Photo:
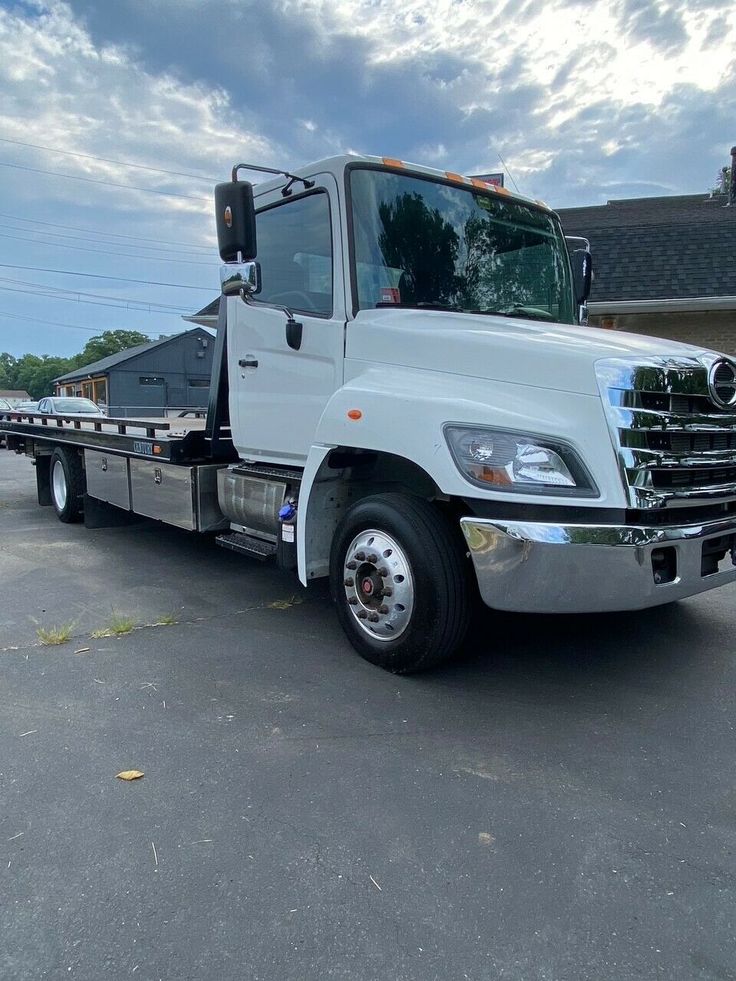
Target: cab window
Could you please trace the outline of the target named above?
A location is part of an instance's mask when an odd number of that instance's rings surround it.
[[[255,299],[261,302],[279,304],[301,313],[319,316],[331,316],[333,304],[333,267],[329,201],[326,192],[317,192],[265,209],[257,214],[258,261],[261,267],[261,290]]]

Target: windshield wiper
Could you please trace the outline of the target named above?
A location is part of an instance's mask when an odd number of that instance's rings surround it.
[[[492,315],[516,318],[521,318],[544,321],[554,321],[554,316],[544,309],[535,307],[519,305],[499,310],[483,310],[477,309],[466,311],[475,314]]]
[[[386,302],[380,301],[375,304],[375,308],[386,308],[390,307],[408,309],[434,310],[448,312],[468,312],[461,307],[456,305],[452,305],[435,302]]]

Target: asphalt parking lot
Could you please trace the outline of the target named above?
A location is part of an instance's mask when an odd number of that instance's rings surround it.
[[[323,590],[304,591],[289,576],[219,549],[210,541],[153,523],[94,531],[58,523],[51,508],[37,508],[31,462],[0,449],[0,979],[125,978],[177,981],[360,981],[736,979],[735,586],[645,614],[574,618],[489,616],[456,664],[428,675],[398,679],[365,663],[347,647]],[[41,647],[37,631],[72,624],[68,643]],[[117,620],[132,619],[136,628],[123,636],[91,638]],[[131,767],[145,772],[143,779],[125,784],[115,774]]]

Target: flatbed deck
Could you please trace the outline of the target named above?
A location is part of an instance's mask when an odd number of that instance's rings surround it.
[[[68,444],[83,449],[103,450],[113,454],[145,458],[155,457],[173,463],[189,464],[208,461],[211,455],[206,434],[206,419],[196,417],[154,418],[135,419],[127,418],[95,417],[80,415],[54,415],[24,412],[18,413],[8,412],[0,420],[0,433],[6,436],[9,449],[24,452],[29,444]]]

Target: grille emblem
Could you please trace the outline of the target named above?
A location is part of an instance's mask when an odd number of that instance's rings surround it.
[[[729,359],[721,358],[713,362],[708,372],[708,386],[711,399],[718,407],[729,408],[736,405],[736,364]]]

